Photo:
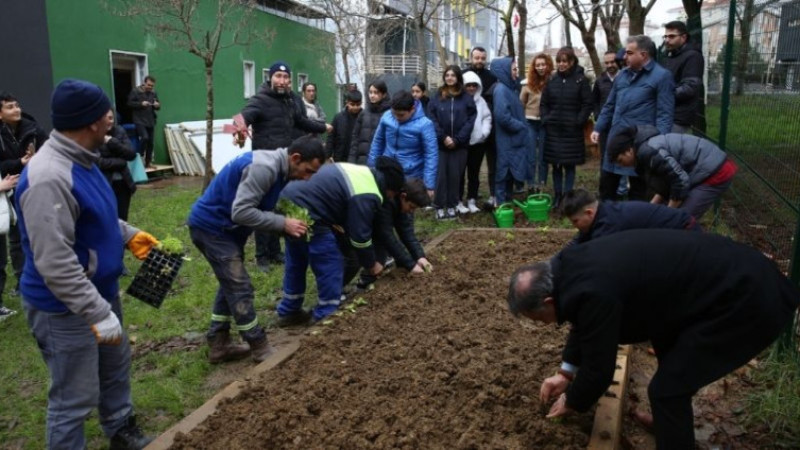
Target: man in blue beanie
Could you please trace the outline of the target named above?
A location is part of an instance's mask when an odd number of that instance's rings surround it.
[[[103,142],[111,123],[108,116],[112,104],[100,87],[84,81],[67,79],[57,85],[51,100],[53,131],[49,139],[29,162],[21,175],[16,194],[16,202],[25,258],[21,287],[27,319],[50,373],[46,438],[48,448],[81,449],[87,447],[82,427],[94,408],[98,407],[100,424],[111,441],[111,449],[141,449],[150,442],[135,423],[130,388],[130,346],[121,324],[122,317],[118,279],[122,272],[122,258],[125,245],[138,259],[144,259],[157,241],[154,237],[119,220],[115,197],[105,177],[96,165],[99,155],[96,150]]]

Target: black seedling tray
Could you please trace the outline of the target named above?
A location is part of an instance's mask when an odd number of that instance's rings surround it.
[[[140,267],[126,293],[158,309],[163,302],[178,274],[183,262],[182,255],[167,254],[153,247],[147,257]]]

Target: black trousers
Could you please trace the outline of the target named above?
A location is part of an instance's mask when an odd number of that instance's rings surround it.
[[[137,124],[136,127],[140,145],[139,150],[139,154],[142,155],[145,160],[145,166],[150,166],[153,156],[154,136],[153,138],[154,127],[148,127]]]
[[[281,253],[280,236],[270,233],[264,233],[256,231],[254,234],[255,244],[255,253],[256,261],[261,264],[266,264],[270,261],[278,259]]]
[[[614,201],[618,200],[617,191],[621,177],[622,176],[611,172],[601,171],[599,190],[601,200],[609,200]],[[642,177],[629,176],[630,186],[628,196],[629,200],[650,201],[647,197],[647,185],[646,180]]]
[[[467,154],[468,150],[464,148],[439,150],[437,182],[436,186],[434,202],[439,208],[454,208],[460,200],[460,184],[463,177],[467,162]]]
[[[117,201],[118,209],[118,218],[127,222],[132,194],[127,184],[124,180],[114,180],[111,185]]]
[[[466,172],[467,186],[467,199],[475,199],[478,197],[479,185],[479,174],[486,150],[486,146],[484,142],[468,147],[467,154]],[[465,177],[462,173],[459,191],[459,199],[464,199]]]
[[[667,379],[664,375],[667,371],[657,370],[648,387],[648,396],[653,416],[657,449],[695,449],[694,424],[694,418],[692,406],[692,398],[696,391],[679,394],[666,395],[662,393],[664,385],[668,384]]]

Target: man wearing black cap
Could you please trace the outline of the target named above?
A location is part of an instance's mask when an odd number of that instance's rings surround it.
[[[292,132],[296,129],[309,133],[323,133],[332,131],[331,125],[308,119],[298,106],[291,92],[291,71],[288,64],[278,60],[269,67],[269,82],[263,84],[259,92],[250,99],[241,113],[246,124],[252,128],[252,149],[255,151],[287,148],[297,136]],[[283,259],[280,248],[280,240],[278,236],[255,232],[256,260],[260,270],[267,271],[271,262],[281,263]],[[244,135],[237,135],[237,143],[244,146]]]
[[[131,109],[134,123],[136,127],[139,138],[140,146],[139,152],[145,160],[145,167],[152,168],[152,163],[154,144],[154,132],[157,115],[155,111],[159,110],[161,105],[157,94],[154,89],[156,80],[153,76],[147,75],[142,85],[135,88],[129,93],[127,105]]]
[[[360,91],[356,90],[351,90],[346,93],[346,99],[345,110],[337,113],[332,122],[332,126],[333,130],[329,133],[327,138],[326,149],[328,156],[336,162],[347,162],[348,160],[353,131],[356,120],[362,108],[362,95]]]
[[[50,372],[47,423],[47,448],[86,448],[83,425],[95,407],[99,410],[100,425],[111,440],[111,448],[143,448],[150,440],[143,435],[134,419],[130,387],[130,347],[121,323],[122,318],[118,279],[122,272],[122,253],[126,245],[138,259],[144,259],[158,240],[118,219],[115,196],[103,174],[96,165],[100,155],[95,150],[103,144],[111,122],[108,116],[112,104],[100,87],[84,81],[66,79],[56,87],[51,100],[53,131],[49,139],[30,161],[21,175],[16,194],[23,247],[26,259],[21,281],[21,289],[28,322]]]

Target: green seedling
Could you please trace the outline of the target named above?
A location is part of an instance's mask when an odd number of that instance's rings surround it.
[[[285,198],[281,198],[277,204],[275,210],[282,213],[286,217],[303,221],[308,226],[308,230],[305,236],[306,241],[310,240],[312,236],[311,226],[312,228],[314,221],[309,214],[308,210],[295,204],[291,201]]]
[[[352,303],[358,306],[363,306],[368,304],[368,303],[363,297],[359,297]]]
[[[172,236],[168,236],[160,241],[156,248],[165,253],[172,255],[182,255],[184,252],[184,248],[182,242],[178,239]]]
[[[335,322],[332,320],[325,320],[320,323],[324,326],[329,326],[333,324]]]
[[[510,232],[508,232],[505,234],[505,238],[510,241],[513,241],[515,238],[514,234]]]
[[[442,262],[446,262],[447,261],[447,257],[444,255],[442,255],[441,258]]]
[[[317,329],[310,332],[310,335],[316,336],[322,333],[321,330]]]
[[[544,226],[538,229],[542,233],[546,233],[550,231],[550,227],[548,226]]]
[[[356,305],[351,303],[344,308],[351,313],[355,313],[357,308]]]

